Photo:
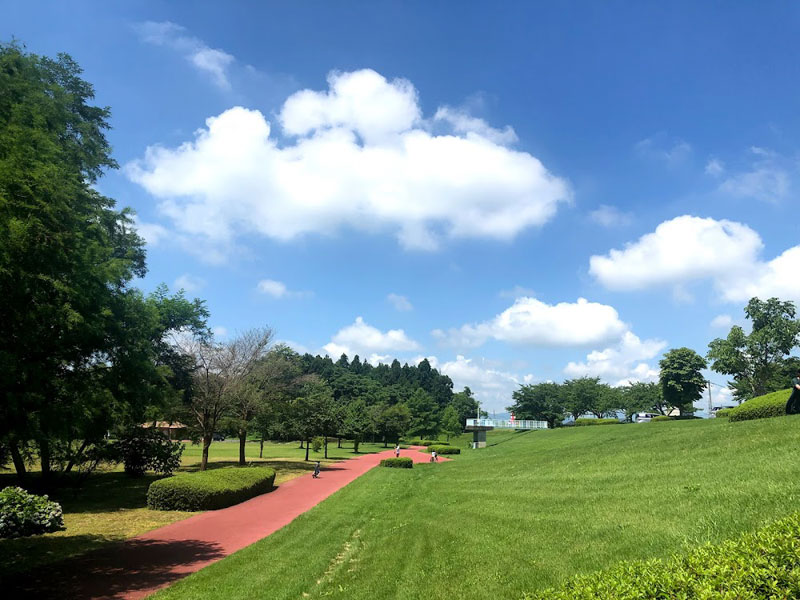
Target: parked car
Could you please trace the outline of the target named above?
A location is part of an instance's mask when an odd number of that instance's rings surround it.
[[[657,413],[641,412],[634,415],[634,421],[637,423],[646,423],[651,421],[653,417],[661,416]]]
[[[213,441],[224,441],[226,438],[224,434],[220,433],[214,433],[212,437]]]

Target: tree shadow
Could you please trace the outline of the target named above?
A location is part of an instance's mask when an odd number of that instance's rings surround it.
[[[11,578],[3,583],[3,589],[11,593],[6,598],[35,598],[39,599],[60,598],[122,598],[133,592],[153,591],[193,572],[209,563],[223,558],[226,554],[218,544],[197,540],[165,541],[132,539],[49,566],[44,572]]]

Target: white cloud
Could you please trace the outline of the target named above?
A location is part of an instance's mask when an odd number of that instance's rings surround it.
[[[727,314],[720,314],[713,318],[710,323],[710,327],[727,329],[733,324],[733,320],[731,316]]]
[[[460,134],[474,134],[498,144],[507,145],[515,143],[519,139],[512,127],[508,126],[501,130],[496,129],[491,127],[482,119],[471,116],[466,110],[443,106],[438,109],[434,116],[434,121],[443,121],[447,123],[452,127],[454,132]]]
[[[486,410],[503,410],[512,403],[511,395],[522,384],[528,384],[534,382],[534,376],[530,374],[521,375],[497,369],[487,365],[485,360],[477,361],[458,355],[454,361],[443,362],[437,367],[440,372],[450,377],[454,383],[454,389],[459,390],[466,386],[474,392],[475,396],[482,404],[482,408]],[[427,357],[433,366],[439,363],[435,357]]]
[[[592,345],[619,339],[628,327],[620,320],[617,311],[611,306],[590,302],[581,297],[574,303],[561,302],[552,306],[531,297],[523,297],[516,300],[513,305],[491,320],[477,324],[467,324],[457,329],[451,329],[446,332],[436,329],[431,334],[446,344],[458,347],[477,347],[490,339],[517,344],[554,347],[562,347]]]
[[[643,289],[654,285],[677,284],[688,281],[709,277],[753,262],[763,245],[757,233],[745,225],[725,220],[721,221],[685,215],[659,224],[653,233],[648,233],[635,242],[629,244],[622,250],[613,249],[605,256],[592,256],[590,260],[590,273],[609,289],[622,290]]]
[[[210,329],[215,338],[221,338],[223,339],[227,337],[229,332],[227,328],[223,326],[215,326]]]
[[[725,167],[723,162],[715,158],[710,158],[705,167],[705,173],[713,177],[717,177],[723,174],[725,170]]]
[[[504,298],[516,299],[527,296],[535,296],[536,294],[533,289],[518,285],[515,285],[513,288],[505,290],[501,290],[498,294],[499,297]]]
[[[632,224],[633,218],[630,213],[623,212],[613,206],[605,205],[601,205],[595,210],[590,213],[590,218],[595,222],[605,227],[618,227]]]
[[[750,198],[769,203],[776,203],[791,197],[791,171],[796,170],[796,165],[770,150],[753,146],[750,151],[755,157],[748,170],[732,175],[720,184],[719,190],[724,193],[735,197]]]
[[[404,296],[393,293],[387,295],[387,300],[393,305],[395,309],[402,312],[409,311],[413,310],[413,306],[409,300]]]
[[[157,246],[164,240],[170,238],[170,232],[162,225],[154,223],[147,223],[142,221],[136,216],[134,216],[134,226],[136,229],[139,236],[143,238],[148,245],[153,246]]]
[[[331,342],[322,347],[334,359],[344,353],[351,357],[357,354],[364,357],[370,357],[370,361],[388,358],[380,353],[393,353],[419,350],[420,346],[417,342],[409,338],[402,329],[389,330],[384,332],[364,322],[363,318],[359,316],[352,325],[345,327],[332,336]]]
[[[177,278],[174,283],[173,287],[184,290],[191,293],[192,292],[198,291],[205,287],[207,282],[202,278],[186,273]]]
[[[424,129],[415,88],[406,80],[388,81],[373,70],[331,74],[329,92],[301,91],[288,97],[278,117],[285,132],[297,138],[282,144],[272,133],[272,127],[260,112],[236,106],[209,120],[193,139],[174,149],[150,146],[142,159],[127,164],[127,175],[160,200],[159,209],[184,233],[205,238],[221,246],[240,234],[254,233],[285,242],[307,234],[333,234],[347,227],[371,233],[392,231],[405,248],[433,250],[445,239],[464,238],[513,239],[520,231],[548,223],[561,204],[572,200],[569,183],[551,174],[534,155],[509,149],[474,131],[466,135],[434,135]]]
[[[606,256],[591,256],[589,272],[608,289],[627,291],[644,289],[656,286],[676,286],[678,299],[684,292],[682,285],[694,281],[711,279],[723,300],[730,302],[743,302],[754,296],[765,298],[774,296],[787,300],[800,300],[800,280],[795,275],[800,269],[800,245],[789,248],[776,258],[765,262],[758,258],[764,245],[759,234],[747,226],[737,222],[684,215],[662,223],[654,231],[625,246],[623,250],[612,249]]]
[[[170,47],[184,56],[187,61],[200,71],[210,76],[213,83],[218,87],[224,90],[230,89],[230,82],[226,71],[235,60],[233,56],[221,50],[212,48],[196,37],[189,35],[184,27],[168,21],[164,22],[156,22],[148,21],[135,25],[136,30],[143,41],[154,45]]]
[[[669,166],[676,166],[682,163],[690,157],[692,153],[692,146],[688,143],[679,139],[670,140],[665,134],[662,133],[639,141],[635,146],[636,153],[643,157],[656,160],[666,163]]]
[[[311,292],[305,291],[297,291],[289,290],[284,283],[276,280],[268,279],[264,279],[259,281],[256,288],[259,292],[277,299],[300,298],[305,298],[311,296]]]
[[[567,376],[572,377],[592,376],[599,377],[604,381],[615,386],[625,385],[629,382],[648,382],[657,381],[659,374],[659,369],[645,362],[657,356],[667,345],[665,341],[654,339],[642,340],[631,332],[627,330],[618,343],[601,351],[594,351],[588,354],[585,362],[569,362],[563,371]]]

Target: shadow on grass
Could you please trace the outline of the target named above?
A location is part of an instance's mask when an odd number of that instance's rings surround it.
[[[122,598],[131,593],[146,591],[172,582],[188,574],[187,569],[194,571],[208,563],[222,558],[225,554],[219,545],[198,540],[164,541],[131,539],[48,567],[46,572],[11,578],[3,584],[4,590],[11,590],[11,594],[4,597],[25,598]]]

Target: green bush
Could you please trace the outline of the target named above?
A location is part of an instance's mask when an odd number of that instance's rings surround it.
[[[728,417],[731,422],[780,416],[786,416],[785,407],[791,393],[791,389],[777,391],[751,399],[734,408],[729,410]]]
[[[193,473],[180,473],[171,477],[155,481],[149,487],[147,494],[147,504],[149,509],[192,511],[219,509],[236,504],[271,490],[273,486],[275,470],[261,467],[229,467]]]
[[[23,489],[18,487],[6,487],[0,493],[0,538],[12,538],[23,537],[57,531],[64,529],[62,509],[58,503],[49,500],[47,495],[39,496],[27,492]]]
[[[653,417],[650,422],[662,422],[669,421],[673,420],[673,418],[669,416],[665,415],[658,415],[660,416]]]
[[[404,442],[410,446],[426,446],[426,447],[434,445],[441,445],[450,446],[449,442],[434,440],[427,440],[415,439],[406,442]]]
[[[576,577],[562,587],[524,595],[527,600],[627,600],[680,598],[752,600],[770,598],[797,598],[800,594],[800,551],[800,512],[762,529],[716,545],[707,544],[692,551],[687,555],[675,555],[670,560],[626,561],[608,570]]]
[[[621,423],[618,419],[612,418],[579,418],[574,421],[575,426],[584,426],[607,425],[619,424]]]
[[[460,448],[450,446],[446,445],[431,445],[426,448],[425,451],[428,452],[436,451],[438,455],[455,454],[460,454],[461,452]]]
[[[719,409],[716,413],[716,418],[727,418],[730,416],[730,412],[733,408],[722,408],[724,409]]]
[[[413,460],[408,457],[398,457],[396,458],[391,458],[383,459],[379,462],[381,467],[395,468],[413,468]]]
[[[159,474],[170,475],[180,467],[182,454],[184,447],[182,442],[169,440],[163,433],[154,428],[146,428],[136,427],[112,444],[111,451],[115,461],[124,463],[124,473],[134,477],[141,477],[147,470],[151,470]]]
[[[321,435],[313,438],[311,443],[312,447],[312,451],[316,453],[321,451],[324,445],[324,439]]]

